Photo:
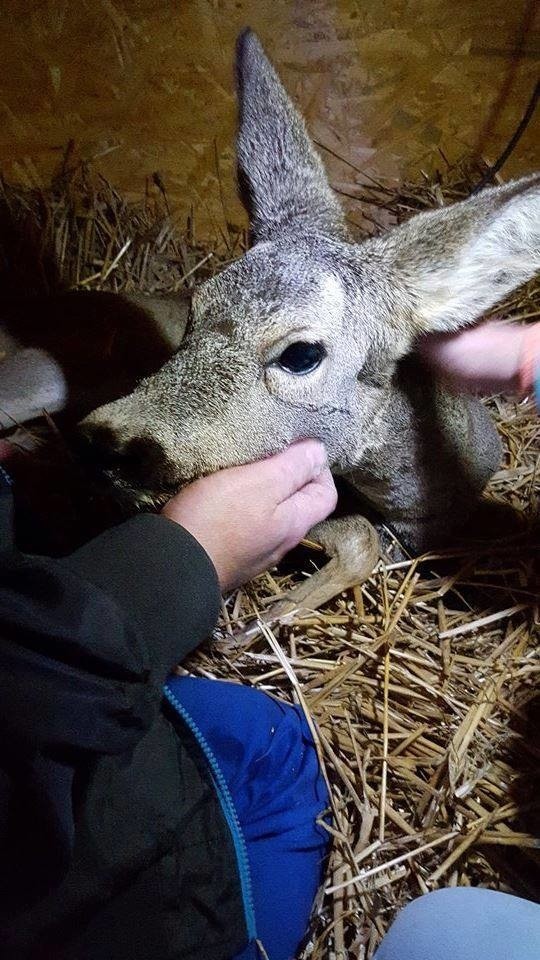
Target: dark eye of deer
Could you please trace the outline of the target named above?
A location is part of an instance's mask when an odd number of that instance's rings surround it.
[[[278,358],[277,362],[285,371],[295,374],[306,374],[311,372],[317,368],[326,355],[326,350],[322,344],[299,341],[289,345]]]

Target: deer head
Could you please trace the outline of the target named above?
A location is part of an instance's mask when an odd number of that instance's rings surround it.
[[[240,113],[237,147],[239,179],[250,217],[252,249],[194,292],[186,334],[176,355],[126,397],[95,410],[81,425],[84,442],[115,484],[140,506],[159,503],[186,481],[225,466],[243,463],[269,454],[304,436],[323,440],[335,472],[349,472],[362,462],[363,451],[401,442],[390,415],[396,365],[423,332],[452,330],[476,320],[483,312],[531,276],[540,266],[540,177],[532,177],[490,190],[450,207],[421,214],[383,236],[353,243],[348,234],[346,221],[301,119],[255,35],[248,30],[240,37],[237,54]]]

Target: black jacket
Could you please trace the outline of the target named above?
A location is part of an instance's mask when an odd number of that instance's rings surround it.
[[[162,702],[162,684],[169,670],[209,634],[216,620],[220,595],[214,570],[202,547],[183,528],[160,516],[142,515],[108,531],[66,559],[57,560],[18,554],[13,543],[11,494],[5,476],[0,480],[0,957],[75,960],[181,960],[227,960],[247,942],[241,894],[232,840],[199,748],[183,724],[167,713]]]

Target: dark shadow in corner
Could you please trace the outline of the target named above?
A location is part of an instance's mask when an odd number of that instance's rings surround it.
[[[62,439],[75,423],[97,407],[129,394],[141,379],[159,370],[179,346],[186,326],[190,300],[189,291],[149,298],[138,292],[132,296],[110,292],[70,290],[63,280],[51,227],[52,212],[38,190],[13,190],[0,180],[0,323],[21,348],[39,348],[59,363],[67,385],[67,409],[54,415],[54,425],[42,418],[21,428],[46,440],[32,455],[18,454],[9,463],[15,478],[17,528],[22,548],[59,556],[122,518],[117,505],[102,492],[93,490],[83,469]],[[71,187],[66,170],[57,177],[58,197],[62,198]],[[67,218],[77,216],[70,206],[66,213]]]

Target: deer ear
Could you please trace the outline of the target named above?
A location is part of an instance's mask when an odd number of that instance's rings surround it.
[[[329,185],[322,162],[311,143],[303,120],[291,102],[255,34],[249,29],[240,34],[237,46],[237,76],[239,107],[239,125],[237,141],[238,174],[241,191],[249,213],[253,238],[257,241],[273,239],[284,232],[323,233],[346,237],[347,233],[340,205]]]
[[[385,259],[390,260],[401,281],[405,283],[417,333],[456,330],[479,318],[484,312],[532,277],[540,268],[540,175],[534,175],[500,187],[490,189],[448,208],[421,214],[397,228],[380,241],[385,248]]]

